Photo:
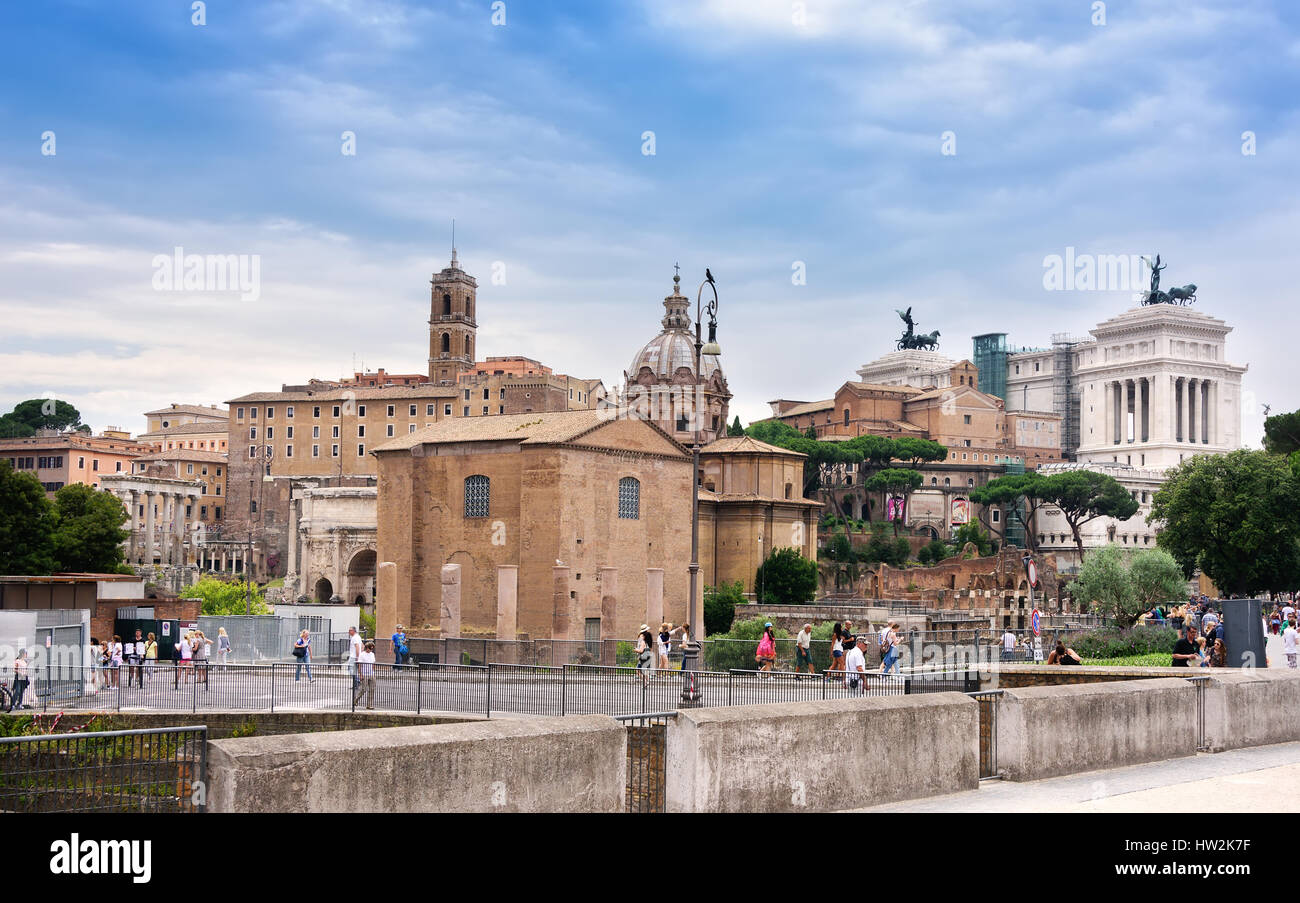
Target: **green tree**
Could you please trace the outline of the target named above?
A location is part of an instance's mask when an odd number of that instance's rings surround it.
[[[1022,474],[1013,474],[995,478],[984,485],[971,489],[969,495],[971,502],[984,508],[1002,508],[1019,521],[1023,529],[1027,548],[1031,552],[1037,549],[1033,526],[1034,517],[1043,500],[1039,493],[1038,485],[1042,478],[1035,471]]]
[[[706,652],[705,667],[711,671],[746,670],[757,670],[755,656],[758,643],[764,629],[764,623],[769,619],[762,614],[754,618],[735,622],[727,633],[708,638],[717,641],[709,643]],[[773,632],[777,639],[788,639],[789,633],[782,628],[774,627]]]
[[[745,431],[741,424],[738,414],[731,425],[728,429],[727,434],[730,437],[745,436]]]
[[[1120,520],[1128,520],[1138,511],[1138,501],[1111,476],[1087,470],[1069,470],[1040,477],[1033,485],[1033,491],[1042,502],[1058,507],[1071,529],[1081,561],[1084,556],[1083,542],[1080,529],[1085,524],[1099,517],[1110,517]]]
[[[875,473],[866,481],[865,488],[870,492],[881,492],[887,497],[898,497],[902,499],[903,510],[905,514],[912,492],[921,486],[923,478],[917,470],[904,468],[891,468]],[[901,513],[893,522],[895,536],[899,534],[899,527],[905,517]]]
[[[90,429],[81,423],[79,410],[67,402],[55,399],[29,399],[16,405],[12,411],[0,417],[0,438],[26,437],[34,435],[37,429],[78,430]]]
[[[1263,443],[1263,448],[1272,454],[1289,455],[1300,450],[1300,411],[1270,416],[1265,421]]]
[[[1079,575],[1071,584],[1071,590],[1075,598],[1090,610],[1112,617],[1122,624],[1132,624],[1141,611],[1124,560],[1124,551],[1114,544],[1092,551],[1083,560]]]
[[[246,584],[242,581],[226,581],[210,577],[200,580],[184,591],[183,595],[188,598],[202,599],[201,614],[211,616],[234,615],[244,615],[246,611]],[[251,614],[258,615],[271,613],[265,602],[263,590],[254,584],[251,594]]]
[[[954,547],[953,555],[960,555],[966,543],[972,543],[976,548],[977,557],[986,557],[992,554],[993,550],[991,541],[988,533],[982,530],[978,524],[973,522],[961,525],[954,533],[950,544]]]
[[[54,511],[40,482],[32,474],[15,472],[7,460],[0,459],[0,575],[49,575],[55,567],[53,542],[55,519]]]
[[[763,604],[799,604],[811,601],[815,596],[817,585],[817,570],[815,562],[803,557],[797,549],[787,547],[773,550],[756,571],[755,586],[758,591],[758,603]]]
[[[892,451],[892,457],[897,460],[904,461],[913,469],[917,469],[922,463],[944,461],[948,456],[948,448],[936,441],[914,437],[900,437],[894,441],[894,447]]]
[[[1250,594],[1266,590],[1288,590],[1300,585],[1300,481],[1285,458],[1264,451],[1240,450],[1224,455],[1196,455],[1167,471],[1165,484],[1155,494],[1147,523],[1164,523],[1156,538],[1159,546],[1169,551],[1188,574],[1193,567],[1199,567],[1223,593]]]
[[[1183,569],[1168,551],[1159,548],[1142,550],[1132,554],[1128,568],[1128,575],[1141,610],[1146,610],[1155,605],[1180,600],[1184,597],[1187,590]]]
[[[80,573],[116,573],[123,563],[123,544],[128,536],[122,525],[130,518],[121,501],[109,493],[96,490],[84,484],[70,484],[55,492],[55,528],[53,542],[57,570]]]
[[[734,618],[736,605],[746,603],[742,582],[738,580],[733,583],[724,583],[719,586],[706,586],[704,591],[703,606],[705,637],[725,633],[730,629]]]

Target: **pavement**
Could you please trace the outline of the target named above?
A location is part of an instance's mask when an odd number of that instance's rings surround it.
[[[978,790],[854,810],[864,812],[1060,813],[1064,812],[1223,813],[1300,812],[1300,741],[1190,757],[1022,783],[994,779],[983,781]]]

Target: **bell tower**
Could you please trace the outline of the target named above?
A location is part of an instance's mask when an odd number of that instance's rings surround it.
[[[430,381],[442,385],[454,385],[457,381],[459,373],[472,367],[476,352],[476,325],[475,314],[477,281],[459,267],[456,248],[453,243],[450,265],[431,277],[431,311],[429,321],[430,338],[428,363]]]

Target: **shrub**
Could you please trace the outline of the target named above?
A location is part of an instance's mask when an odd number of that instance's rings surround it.
[[[1172,627],[1153,627],[1141,626],[1125,630],[1105,629],[1065,635],[1062,639],[1085,659],[1113,659],[1156,654],[1170,655],[1179,633]]]
[[[724,671],[733,669],[756,670],[755,654],[767,617],[761,615],[755,618],[735,622],[729,632],[712,637],[708,649],[706,664],[707,670]],[[778,639],[789,638],[789,632],[774,626],[774,634]],[[788,658],[794,659],[793,648],[789,648]],[[792,644],[777,644],[782,647]]]
[[[727,632],[731,627],[735,613],[735,605],[746,603],[741,580],[715,587],[705,586],[703,606],[705,637]]]
[[[616,658],[615,665],[621,667],[632,667],[636,665],[637,657],[633,643],[625,641],[619,641],[616,646]]]
[[[817,586],[817,563],[803,557],[797,549],[787,547],[773,550],[757,571],[754,585],[759,591],[758,601],[781,605],[806,603],[813,599]]]

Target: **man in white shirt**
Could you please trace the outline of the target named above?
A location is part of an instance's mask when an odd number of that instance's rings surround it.
[[[1015,634],[1011,632],[1009,626],[1005,631],[1002,638],[1002,649],[1003,653],[1002,657],[1003,661],[1008,661],[1013,658],[1017,647],[1017,642]]]
[[[1300,633],[1297,632],[1294,619],[1288,619],[1282,635],[1283,643],[1283,650],[1287,660],[1287,667],[1293,669],[1297,668],[1297,655],[1300,642]]]
[[[846,656],[845,665],[845,686],[861,695],[865,689],[865,679],[866,665],[865,652],[867,641],[864,637],[858,637],[856,642]]]
[[[359,675],[357,665],[364,650],[364,644],[355,627],[350,627],[348,632],[349,636],[349,649],[347,657],[348,670],[353,679],[353,692],[356,693],[359,687]]]

